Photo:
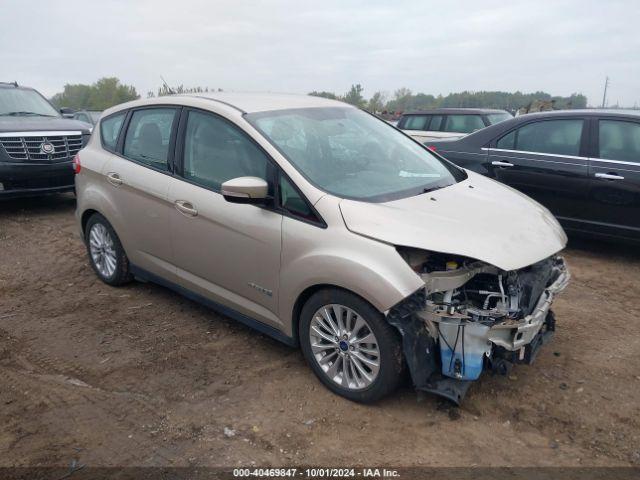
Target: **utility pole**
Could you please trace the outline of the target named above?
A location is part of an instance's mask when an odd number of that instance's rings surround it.
[[[607,75],[605,82],[603,99],[602,104],[602,108],[605,108],[606,104],[606,100],[607,90],[609,83],[609,78]]]

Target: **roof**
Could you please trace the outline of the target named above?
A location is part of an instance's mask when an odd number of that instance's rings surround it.
[[[403,115],[438,114],[479,114],[502,113],[509,113],[504,110],[498,109],[474,108],[436,108],[430,109],[407,112]]]
[[[524,118],[529,119],[529,118],[561,116],[582,116],[587,115],[610,116],[619,116],[623,115],[640,116],[640,110],[624,109],[569,109],[567,110],[557,110],[531,113],[520,115],[514,118]]]
[[[15,89],[13,88],[22,89],[28,89],[32,90],[32,88],[17,84],[17,82],[0,82],[0,88],[10,88]]]
[[[212,93],[200,93],[181,95],[174,95],[170,97],[177,97],[184,96],[202,98],[221,102],[231,106],[245,113],[251,113],[264,111],[300,108],[337,107],[352,107],[342,102],[314,96],[276,93],[245,93],[223,92],[214,92]]]

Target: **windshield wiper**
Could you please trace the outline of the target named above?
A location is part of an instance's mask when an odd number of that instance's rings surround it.
[[[53,117],[53,115],[48,115],[35,112],[23,111],[15,111],[11,112],[1,113],[0,116],[21,116],[32,115],[36,116]]]

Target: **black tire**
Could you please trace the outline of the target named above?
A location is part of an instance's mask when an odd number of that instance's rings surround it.
[[[362,403],[372,403],[395,391],[403,378],[404,363],[401,338],[399,332],[387,322],[382,314],[362,298],[347,291],[336,288],[327,288],[314,293],[307,301],[302,309],[299,321],[299,338],[302,351],[307,362],[318,378],[329,390],[350,400]],[[352,390],[339,385],[328,377],[317,362],[312,351],[309,332],[313,315],[322,307],[329,304],[339,304],[350,308],[367,321],[377,340],[380,353],[380,364],[378,375],[370,385],[363,389],[357,390]]]
[[[96,274],[103,282],[112,286],[118,286],[123,285],[133,280],[133,276],[130,272],[129,260],[115,231],[105,217],[98,213],[94,213],[88,220],[85,227],[85,243],[90,264]],[[108,276],[104,275],[98,268],[93,259],[90,248],[90,234],[93,227],[98,224],[100,224],[105,227],[112,239],[116,258],[116,267],[112,275]]]

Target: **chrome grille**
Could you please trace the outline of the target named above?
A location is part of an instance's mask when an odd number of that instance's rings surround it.
[[[82,147],[82,136],[81,132],[64,132],[69,134],[57,134],[53,132],[39,133],[35,132],[32,134],[2,134],[0,137],[0,144],[8,156],[12,159],[26,161],[32,160],[35,161],[52,161],[65,159],[74,156]],[[50,143],[55,147],[51,153],[44,153],[41,149],[42,144],[47,142]]]

